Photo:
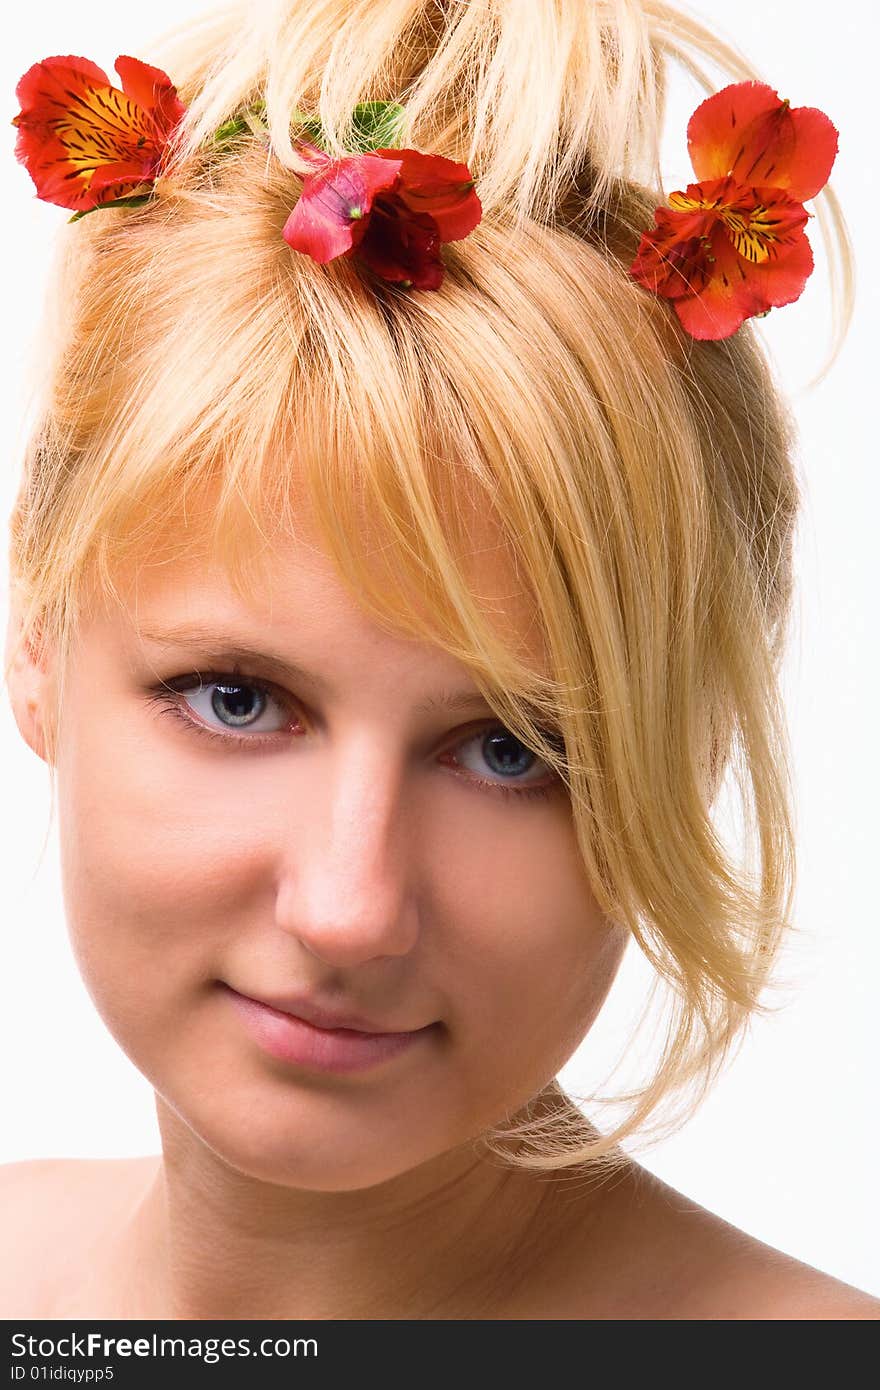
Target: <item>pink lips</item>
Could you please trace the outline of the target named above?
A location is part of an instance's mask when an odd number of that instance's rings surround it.
[[[320,1028],[293,1015],[273,1008],[227,987],[228,996],[251,1036],[263,1050],[280,1060],[337,1073],[356,1072],[374,1067],[406,1050],[435,1029],[433,1024],[413,1031],[392,1033],[368,1033],[345,1028]]]

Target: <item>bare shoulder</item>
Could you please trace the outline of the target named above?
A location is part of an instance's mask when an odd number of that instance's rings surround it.
[[[0,1220],[4,1233],[5,1258],[0,1265],[0,1318],[46,1316],[60,1278],[98,1247],[106,1230],[139,1190],[143,1190],[159,1163],[157,1156],[130,1159],[92,1159],[46,1158],[0,1164]]]
[[[640,1230],[632,1249],[638,1251],[645,1278],[643,1297],[657,1309],[653,1316],[688,1319],[749,1320],[880,1320],[880,1299],[788,1255],[741,1230],[637,1166],[634,1181],[624,1205],[631,1236]]]
[[[107,1201],[117,1196],[124,1198],[154,1174],[160,1161],[158,1156],[119,1159],[43,1158],[0,1164],[0,1202],[5,1218],[15,1223],[17,1219],[25,1220],[28,1225],[49,1209],[59,1216],[64,1210],[75,1216],[77,1204],[75,1200],[99,1195]]]

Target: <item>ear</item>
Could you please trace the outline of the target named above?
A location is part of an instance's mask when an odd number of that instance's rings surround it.
[[[4,660],[4,670],[12,708],[21,735],[34,752],[44,761],[50,763],[49,744],[46,736],[52,695],[54,675],[50,652],[40,643],[39,634],[29,634],[23,639],[22,612],[14,595],[11,599]]]

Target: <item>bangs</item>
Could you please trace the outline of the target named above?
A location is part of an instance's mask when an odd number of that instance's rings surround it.
[[[58,447],[81,460],[75,476],[89,482],[91,535],[73,532],[79,548],[68,569],[102,592],[115,593],[114,574],[134,563],[164,564],[199,551],[221,563],[242,595],[271,582],[272,547],[309,523],[358,603],[379,623],[441,647],[463,663],[516,731],[535,737],[521,702],[558,723],[581,681],[563,656],[599,626],[613,602],[606,559],[579,544],[577,563],[592,575],[574,604],[566,553],[574,541],[601,534],[626,512],[619,454],[632,453],[632,420],[661,416],[665,402],[649,386],[651,361],[668,374],[658,341],[646,331],[647,371],[601,382],[604,399],[590,378],[604,351],[597,326],[630,303],[635,335],[644,309],[638,291],[582,241],[536,227],[514,233],[487,224],[448,251],[443,292],[409,295],[382,281],[366,283],[350,260],[323,267],[290,252],[280,234],[290,197],[251,156],[230,159],[219,187],[168,197],[125,217],[82,253],[95,322],[78,361],[85,410]],[[664,500],[649,447],[643,480],[634,482]],[[512,597],[529,613],[526,633],[512,623]],[[584,515],[584,497],[594,499],[595,515]]]

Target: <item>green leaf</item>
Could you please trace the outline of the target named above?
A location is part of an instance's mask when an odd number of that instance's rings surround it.
[[[68,223],[72,223],[93,212],[104,208],[125,206],[132,207],[141,205],[151,200],[155,195],[151,193],[141,195],[134,195],[106,201],[92,208],[77,211],[68,219]]]
[[[357,104],[352,112],[351,125],[347,143],[352,152],[363,153],[379,148],[388,147],[399,148],[402,142],[402,129],[406,114],[403,106],[395,102],[374,101]]]
[[[265,102],[260,98],[249,106],[222,124],[214,134],[213,139],[215,146],[221,146],[229,144],[242,135],[252,135],[252,129],[246,118],[248,113],[259,119],[265,110]]]
[[[402,130],[405,117],[405,108],[398,103],[379,101],[360,103],[353,110],[345,142],[345,150],[352,154],[363,154],[378,148],[389,147],[399,148],[402,142]],[[319,118],[298,110],[293,113],[293,121],[299,127],[298,134],[329,154]]]

